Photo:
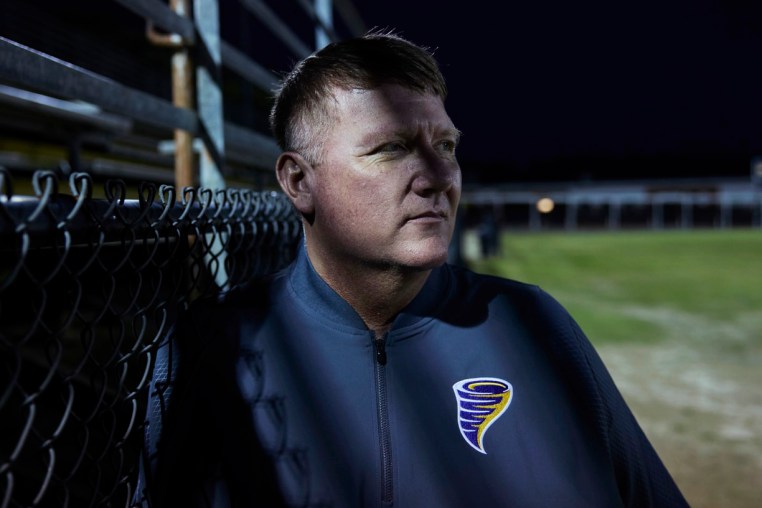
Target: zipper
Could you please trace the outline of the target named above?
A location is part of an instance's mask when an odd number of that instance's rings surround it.
[[[373,333],[373,338],[376,360],[374,364],[377,400],[377,414],[379,425],[379,434],[381,457],[381,502],[391,505],[393,498],[393,485],[390,429],[388,409],[386,378],[386,368],[387,358],[385,346],[385,336],[378,338]]]

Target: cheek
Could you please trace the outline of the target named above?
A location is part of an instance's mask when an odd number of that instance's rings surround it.
[[[400,195],[404,195],[404,191],[400,189],[401,181],[392,179],[393,175],[376,168],[374,173],[344,168],[337,164],[330,166],[334,171],[327,179],[320,181],[318,190],[319,196],[316,211],[316,215],[326,227],[333,229],[350,229],[360,237],[373,236],[387,230],[390,224],[396,223],[396,217],[399,212],[402,202]]]
[[[319,212],[327,224],[326,225],[345,228],[349,227],[352,228],[357,224],[362,224],[368,210],[368,193],[365,185],[361,184],[349,184],[351,185],[334,186],[322,189]]]
[[[338,208],[339,212],[350,213],[354,215],[364,215],[375,214],[379,211],[391,208],[393,200],[388,191],[376,181],[365,179],[345,179],[342,185],[328,190],[325,194],[325,202],[334,209]]]

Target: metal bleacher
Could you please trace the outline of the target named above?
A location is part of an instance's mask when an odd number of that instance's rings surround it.
[[[313,42],[317,31],[327,41],[359,33],[365,29],[350,1],[334,1],[335,20],[309,1],[267,2],[260,0],[173,0],[168,4],[158,0],[73,1],[64,3],[47,0],[5,0],[0,18],[0,163],[14,173],[56,168],[64,172],[86,172],[95,178],[149,179],[156,182],[219,187],[226,181],[259,188],[267,185],[278,149],[267,129],[267,113],[279,73],[314,49]]]
[[[0,8],[0,508],[152,506],[147,464],[151,461],[145,440],[148,413],[164,418],[164,402],[172,388],[166,367],[174,364],[167,334],[179,313],[198,297],[221,295],[285,265],[292,257],[301,236],[300,221],[285,196],[271,190],[273,166],[279,149],[267,131],[267,115],[278,74],[314,48],[309,40],[330,40],[365,31],[350,1],[187,0],[4,0]]]

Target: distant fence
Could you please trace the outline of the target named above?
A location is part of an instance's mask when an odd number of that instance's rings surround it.
[[[224,292],[283,266],[291,259],[301,234],[298,219],[283,194],[234,189],[219,191],[186,187],[180,194],[173,187],[142,183],[136,199],[127,199],[124,183],[110,180],[105,186],[106,199],[91,199],[92,181],[88,175],[77,173],[68,178],[71,195],[61,194],[55,173],[38,171],[33,177],[34,196],[15,196],[9,174],[0,168],[0,508],[35,506],[75,507],[124,506],[145,500],[143,492],[135,492],[140,461],[147,460],[143,440],[148,394],[157,351],[178,312],[199,296]],[[170,387],[154,382],[154,399],[159,401]]]
[[[633,229],[762,227],[762,175],[758,181],[753,179],[700,179],[576,184],[560,182],[545,184],[515,184],[510,188],[481,188],[465,190],[461,201],[467,209],[466,220],[471,227],[493,220],[498,227],[535,230],[622,229]]]

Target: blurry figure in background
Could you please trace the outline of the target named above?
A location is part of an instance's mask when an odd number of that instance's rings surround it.
[[[461,173],[455,153],[460,135],[444,108],[447,87],[435,61],[428,51],[392,34],[375,33],[330,45],[299,63],[283,82],[270,117],[275,136],[283,150],[275,168],[281,187],[303,218],[304,242],[289,268],[219,302],[198,302],[177,325],[173,343],[179,354],[174,385],[150,483],[155,506],[264,506],[533,507],[681,507],[686,502],[625,403],[591,344],[565,309],[536,286],[478,274],[446,263],[461,190]]]
[[[481,244],[482,256],[485,258],[495,256],[499,254],[499,232],[496,220],[494,214],[491,210],[488,210],[483,213],[479,228],[479,235]]]

